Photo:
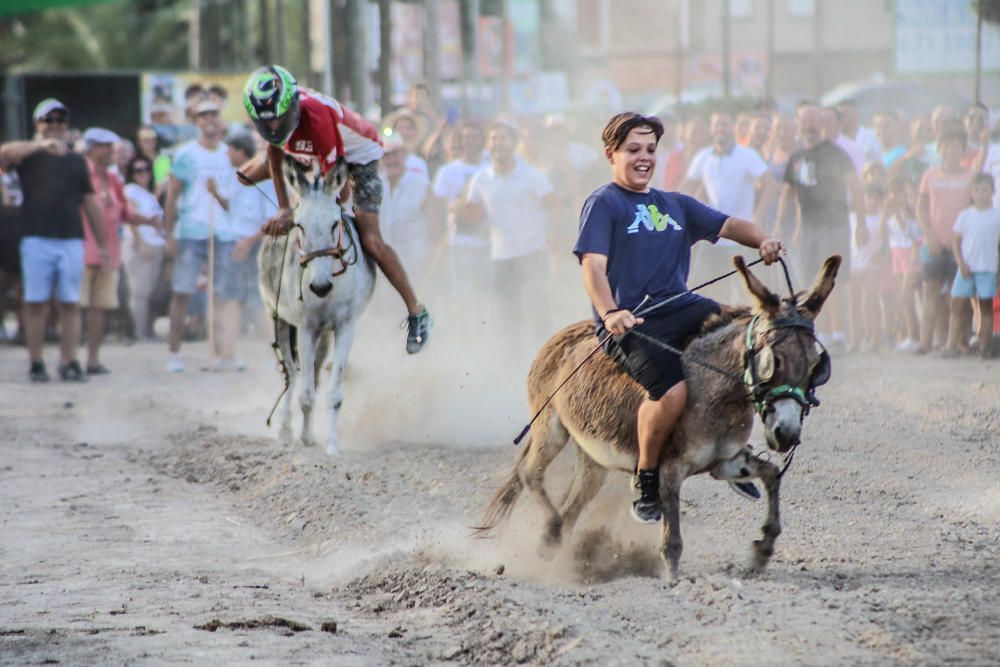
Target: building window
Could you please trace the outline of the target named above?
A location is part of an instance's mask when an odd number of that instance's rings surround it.
[[[815,13],[815,0],[788,0],[788,11],[791,16],[796,17],[812,17]]]

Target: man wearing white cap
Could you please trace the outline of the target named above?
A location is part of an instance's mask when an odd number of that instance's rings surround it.
[[[95,240],[98,263],[108,266],[109,260],[100,211],[83,156],[72,152],[67,144],[69,111],[59,100],[50,98],[38,103],[33,113],[36,129],[35,139],[28,141],[15,141],[0,146],[0,162],[17,168],[23,191],[22,217],[25,233],[20,245],[25,303],[24,315],[25,333],[31,364],[29,375],[32,382],[47,382],[49,378],[42,356],[44,330],[49,302],[54,294],[59,303],[60,345],[59,375],[66,381],[86,381],[86,376],[76,358],[79,345],[80,327],[79,302],[84,263],[83,227],[81,217],[81,206]]]
[[[118,288],[121,259],[120,227],[123,222],[138,224],[155,224],[155,220],[134,213],[124,193],[124,184],[118,176],[110,171],[114,146],[120,139],[115,133],[104,128],[94,127],[86,130],[82,136],[91,181],[101,212],[103,236],[106,240],[108,263],[102,262],[99,245],[95,236],[88,228],[84,235],[84,271],[79,303],[86,313],[88,354],[86,368],[87,375],[107,374],[109,370],[100,362],[99,353],[104,336],[107,312],[119,308]]]

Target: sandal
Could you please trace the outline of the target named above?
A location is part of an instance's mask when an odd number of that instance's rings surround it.
[[[98,363],[97,365],[93,366],[87,366],[86,373],[88,376],[93,375],[100,375],[109,374],[110,370],[102,364]]]
[[[78,382],[82,383],[88,381],[87,375],[85,374],[78,361],[74,360],[59,368],[59,375],[63,381],[72,382]]]

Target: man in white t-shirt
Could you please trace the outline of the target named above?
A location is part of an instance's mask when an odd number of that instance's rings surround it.
[[[462,213],[471,180],[475,174],[489,164],[483,161],[485,139],[483,129],[477,122],[465,121],[455,130],[453,152],[457,149],[458,153],[454,159],[439,168],[433,184],[433,195],[444,203],[447,213],[447,233],[449,272],[448,280],[451,297],[449,304],[453,317],[449,319],[459,327],[481,326],[479,322],[472,323],[462,315],[478,305],[473,299],[492,288],[492,268],[490,258],[489,229],[484,219],[469,220]],[[479,331],[467,328],[463,333],[473,337]]]
[[[682,192],[693,193],[703,187],[708,205],[732,217],[748,220],[754,220],[756,191],[766,192],[768,200],[760,203],[764,210],[768,210],[777,190],[766,164],[756,151],[735,142],[732,117],[724,113],[716,113],[710,117],[710,130],[713,143],[696,154],[689,167]],[[696,259],[691,263],[696,282],[730,271],[733,254],[738,245],[722,238],[718,243],[695,249]],[[738,288],[732,284],[728,294],[724,291],[717,293],[720,300],[733,300],[737,296],[732,292]]]
[[[165,207],[165,221],[167,229],[166,256],[174,258],[170,312],[169,354],[166,366],[169,372],[182,372],[185,367],[179,353],[187,317],[188,304],[196,290],[202,266],[208,262],[209,238],[214,235],[214,291],[224,302],[228,296],[220,293],[228,272],[228,259],[233,247],[233,237],[226,212],[211,193],[209,183],[228,183],[235,175],[228,156],[228,147],[221,141],[226,128],[219,118],[219,108],[214,102],[202,101],[194,109],[198,138],[181,146],[176,152],[171,168]]]
[[[555,206],[555,196],[549,180],[543,172],[520,159],[515,152],[519,140],[517,127],[497,121],[486,135],[491,164],[472,177],[466,204],[459,213],[472,223],[486,221],[490,230],[491,252],[495,283],[503,298],[506,323],[545,320],[539,316],[547,289],[548,264],[547,243],[551,207]]]
[[[380,164],[380,177],[382,182],[383,198],[380,214],[382,231],[385,239],[398,253],[408,275],[417,277],[424,268],[428,237],[427,221],[423,209],[429,186],[427,178],[422,174],[411,171],[406,167],[408,150],[402,139],[395,134],[384,138],[384,154]]]
[[[218,203],[227,211],[229,227],[233,240],[227,263],[228,270],[218,291],[227,296],[219,309],[220,351],[214,371],[243,370],[243,364],[235,359],[235,346],[242,322],[249,322],[259,331],[270,331],[260,295],[258,255],[263,233],[261,229],[263,223],[277,214],[277,197],[272,180],[263,181],[256,187],[244,187],[236,177],[236,171],[247,164],[258,153],[255,138],[248,134],[237,134],[229,139],[228,156],[234,170],[230,181],[212,189]]]

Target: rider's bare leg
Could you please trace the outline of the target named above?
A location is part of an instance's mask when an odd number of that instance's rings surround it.
[[[382,238],[379,228],[379,214],[370,211],[356,210],[355,217],[361,243],[365,251],[374,259],[385,276],[401,296],[410,315],[416,315],[421,311],[421,307],[417,299],[404,268],[401,263],[397,254]]]
[[[638,470],[654,470],[659,467],[661,450],[679,420],[687,399],[686,381],[681,381],[674,385],[658,400],[645,399],[640,406],[638,412],[638,435],[639,445]]]

